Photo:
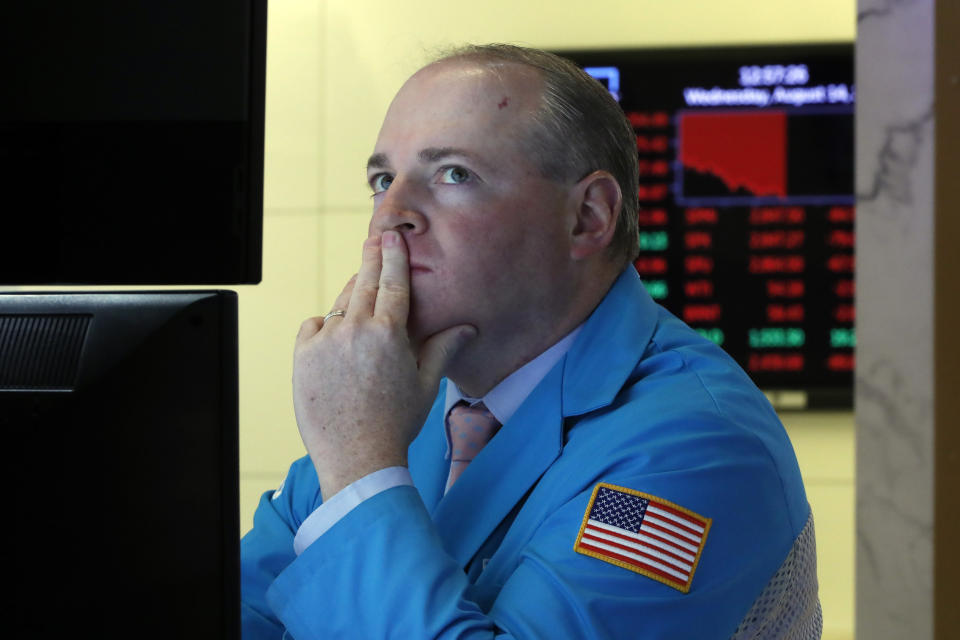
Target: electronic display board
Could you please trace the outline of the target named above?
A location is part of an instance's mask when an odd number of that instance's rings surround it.
[[[639,163],[640,253],[635,265],[651,295],[661,304],[730,353],[771,398],[800,398],[796,407],[851,407],[854,361],[854,230],[853,157],[854,69],[852,44],[627,50],[558,51],[603,83],[619,101],[636,134]]]

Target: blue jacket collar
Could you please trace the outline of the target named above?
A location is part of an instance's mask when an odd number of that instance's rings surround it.
[[[563,387],[563,417],[580,415],[609,405],[622,388],[644,353],[655,331],[659,308],[645,290],[635,269],[631,266],[620,275],[600,304],[586,322],[583,330],[567,355],[564,366]]]

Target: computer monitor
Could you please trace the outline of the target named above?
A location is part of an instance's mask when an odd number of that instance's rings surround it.
[[[48,0],[5,4],[0,27],[0,57],[3,61],[3,87],[0,102],[0,175],[2,179],[0,245],[0,285],[221,285],[258,283],[261,279],[266,15],[266,0],[164,0],[156,2]]]
[[[157,291],[153,292],[0,293],[0,430],[4,435],[2,474],[6,495],[4,573],[9,590],[6,600],[4,628],[23,632],[23,637],[58,638],[89,634],[99,638],[239,638],[239,578],[237,324],[236,294],[229,291]]]

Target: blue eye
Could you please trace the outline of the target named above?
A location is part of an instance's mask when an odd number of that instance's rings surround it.
[[[452,166],[443,169],[442,171],[441,178],[442,182],[452,184],[460,184],[468,181],[471,176],[470,172],[465,168],[458,166]]]
[[[370,184],[375,194],[386,191],[389,187],[393,180],[393,176],[383,173],[381,173],[376,175],[371,179]]]

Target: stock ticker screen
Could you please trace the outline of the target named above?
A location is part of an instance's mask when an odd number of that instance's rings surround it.
[[[641,251],[635,265],[651,297],[731,354],[780,408],[851,408],[854,361],[854,248],[853,145],[854,83],[853,44],[640,50],[557,51],[582,66],[617,98],[635,131],[639,164],[639,238]]]

